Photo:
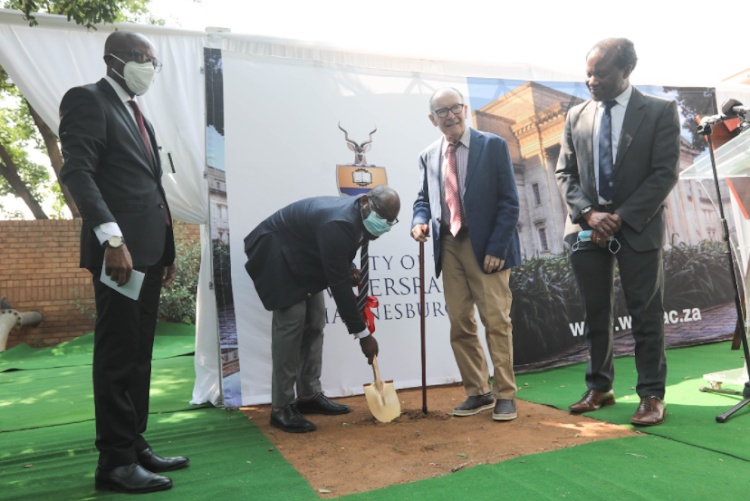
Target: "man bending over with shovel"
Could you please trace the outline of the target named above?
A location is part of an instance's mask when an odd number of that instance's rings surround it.
[[[388,186],[378,186],[367,194],[356,197],[318,197],[301,200],[281,209],[261,223],[245,238],[245,251],[248,257],[246,268],[266,309],[273,312],[272,329],[272,408],[270,424],[287,432],[302,433],[317,430],[316,426],[301,414],[343,414],[351,412],[351,407],[333,402],[322,393],[320,381],[325,313],[324,290],[329,287],[339,312],[349,332],[359,339],[361,349],[370,364],[378,353],[378,343],[370,333],[358,308],[351,286],[359,280],[359,270],[352,268],[351,263],[364,242],[375,239],[390,230],[397,221],[400,205],[399,195]]]

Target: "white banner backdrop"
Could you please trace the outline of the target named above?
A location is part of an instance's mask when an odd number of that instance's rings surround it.
[[[420,386],[421,382],[418,268],[418,244],[409,236],[412,207],[418,188],[418,153],[441,135],[429,121],[428,97],[438,88],[449,85],[467,94],[465,78],[429,78],[418,75],[253,56],[223,51],[225,104],[225,133],[226,175],[229,210],[232,275],[240,360],[242,400],[244,405],[270,402],[271,381],[271,314],[263,307],[246,272],[243,239],[262,220],[289,203],[312,196],[337,196],[336,164],[352,163],[354,159],[337,125],[339,121],[352,139],[361,143],[377,125],[366,163],[387,167],[388,184],[398,191],[402,200],[400,223],[370,246],[372,287],[380,302],[376,336],[380,345],[379,361],[383,378],[394,380],[397,388]],[[360,350],[335,313],[335,302],[328,296],[322,380],[323,389],[330,397],[362,393],[362,385],[372,380],[372,372]],[[426,274],[428,383],[432,385],[461,380],[449,344],[449,325],[442,292],[442,280],[435,281],[431,242],[426,245]]]

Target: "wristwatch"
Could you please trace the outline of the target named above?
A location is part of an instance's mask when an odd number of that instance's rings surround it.
[[[592,210],[593,210],[593,206],[591,205],[584,208],[580,211],[580,214],[581,216],[586,214]]]
[[[107,247],[115,249],[120,248],[125,242],[123,236],[111,236],[103,242],[103,247],[107,248]]]

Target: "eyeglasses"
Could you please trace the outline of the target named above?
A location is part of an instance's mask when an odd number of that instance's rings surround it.
[[[368,199],[372,207],[373,212],[375,212],[375,215],[379,218],[386,221],[388,225],[392,226],[396,225],[399,221],[397,217],[395,217],[391,219],[382,217],[379,212],[380,210],[377,206],[373,201],[372,199]]]
[[[134,50],[124,50],[112,51],[112,53],[127,53],[131,54],[132,60],[137,63],[141,64],[148,63],[152,63],[156,73],[160,72],[162,68],[162,63],[158,61],[155,57],[152,57],[145,53],[141,51],[133,49]]]
[[[435,110],[434,114],[441,118],[446,118],[450,110],[454,115],[458,116],[463,109],[464,103],[458,103],[448,108],[443,108]]]

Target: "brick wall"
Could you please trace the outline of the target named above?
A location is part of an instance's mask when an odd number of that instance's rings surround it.
[[[72,339],[93,330],[94,321],[76,309],[76,303],[94,313],[93,289],[90,272],[79,268],[79,248],[80,220],[32,220],[28,221],[0,221],[0,297],[5,297],[8,304],[18,312],[39,311],[43,316],[43,322],[37,327],[26,327],[12,331],[7,344],[8,348],[24,342],[35,347],[50,346]],[[199,240],[199,230],[197,225],[176,223],[176,235],[181,240]]]

